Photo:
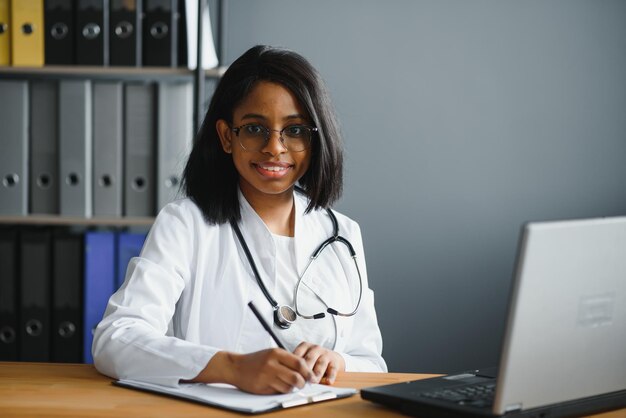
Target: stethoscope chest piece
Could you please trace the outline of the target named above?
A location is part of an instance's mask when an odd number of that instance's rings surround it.
[[[291,325],[297,319],[296,313],[294,309],[286,305],[276,306],[274,310],[274,321],[277,326],[283,329],[288,329]]]

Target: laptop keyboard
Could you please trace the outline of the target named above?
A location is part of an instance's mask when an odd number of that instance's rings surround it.
[[[495,392],[495,383],[489,383],[485,384],[463,386],[455,388],[420,393],[420,395],[428,398],[447,401],[460,405],[467,405],[477,407],[479,408],[492,406]]]

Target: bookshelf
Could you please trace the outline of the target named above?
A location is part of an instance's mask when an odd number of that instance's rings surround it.
[[[155,217],[100,217],[94,218],[72,217],[53,215],[30,215],[26,216],[0,216],[0,226],[7,225],[21,225],[25,226],[29,225],[46,226],[103,226],[126,227],[148,227],[152,225]]]
[[[163,175],[167,172],[167,181],[180,175],[185,147],[190,145],[206,110],[206,102],[226,68],[190,69],[186,67],[53,65],[39,67],[0,66],[0,82],[9,93],[3,107],[6,125],[0,124],[0,142],[10,158],[0,158],[0,189],[7,174],[19,173],[19,198],[6,194],[0,204],[0,286],[0,360],[71,362],[90,361],[90,334],[102,315],[108,298],[123,282],[129,259],[137,255],[159,209],[176,195],[178,181],[163,194]],[[83,165],[73,169],[81,176],[83,187],[91,188],[90,197],[78,199],[81,206],[88,200],[87,210],[63,211],[61,186],[67,191],[69,161],[78,157]],[[103,161],[108,161],[101,144],[108,146],[108,139],[115,142],[115,166],[110,177],[116,185],[115,211],[95,210],[109,204],[107,197],[96,199],[96,183],[101,185]],[[151,203],[137,210],[136,197],[131,206],[127,190],[136,185],[135,169],[147,160],[153,160],[143,168],[148,175],[143,197]],[[44,196],[39,184],[43,153],[47,153],[46,167],[51,167],[53,191]],[[203,10],[206,0],[199,0],[198,5],[198,40],[197,62],[202,63]],[[37,288],[37,313],[23,296]],[[17,212],[1,205],[8,201],[21,203]],[[149,148],[150,156],[137,163],[137,155]],[[69,336],[62,324],[68,322],[75,324]],[[76,144],[82,151],[66,153]],[[116,109],[105,112],[107,116],[97,117],[102,109]],[[4,129],[12,140],[5,142],[2,133]],[[176,159],[162,159],[164,155],[177,155]],[[42,195],[49,204],[41,209]],[[128,145],[134,142],[131,158]],[[82,120],[75,126],[67,121]],[[71,136],[73,141],[69,147],[66,139]],[[137,143],[148,143],[139,150]],[[220,8],[221,1],[211,2]],[[180,138],[187,142],[183,148]],[[23,169],[17,172],[16,163]]]
[[[87,89],[93,89],[93,93],[86,92],[87,101],[96,99],[95,84],[111,82],[122,86],[123,93],[116,93],[118,98],[122,96],[126,101],[128,85],[138,85],[151,86],[152,92],[146,91],[137,93],[141,97],[132,102],[132,108],[149,107],[154,114],[152,121],[146,122],[155,126],[140,132],[148,136],[156,135],[161,126],[160,122],[167,113],[156,110],[161,92],[162,85],[186,84],[191,89],[191,95],[186,93],[184,100],[192,100],[192,106],[182,106],[184,109],[171,116],[172,120],[183,118],[191,123],[191,131],[186,131],[185,137],[191,138],[199,128],[207,107],[206,98],[210,96],[215,85],[224,72],[226,68],[203,69],[200,64],[193,70],[183,67],[154,67],[150,66],[130,67],[119,66],[53,65],[47,65],[40,67],[10,66],[0,66],[0,81],[27,82],[27,94],[29,98],[25,100],[30,108],[39,107],[39,103],[31,91],[31,84],[36,83],[49,83],[48,91],[54,90],[55,100],[60,100],[60,84],[70,81],[84,82],[88,83]],[[34,215],[27,215],[22,208],[19,212],[0,210],[0,224],[14,223],[23,225],[28,223],[41,224],[48,222],[55,225],[76,223],[96,225],[103,223],[111,225],[144,224],[148,218],[152,220],[162,205],[163,199],[159,198],[152,212],[128,213],[117,210],[112,213],[106,211],[99,213],[86,211],[84,218],[66,215],[74,213],[61,210],[44,210],[33,208],[29,191],[27,211]],[[209,5],[216,9],[218,18],[213,24],[218,28],[216,46],[220,46],[220,23],[223,5],[221,0],[199,0],[197,4],[197,62],[201,64],[203,53],[203,31],[212,29],[204,27],[207,22],[202,18]],[[35,164],[31,157],[38,147],[44,146],[41,139],[28,145],[28,165]],[[28,120],[28,141],[31,142],[31,132],[36,124],[33,120]],[[64,180],[60,171],[55,181],[59,184]],[[22,181],[34,182],[33,178],[23,175]],[[125,112],[122,117],[126,126],[129,113]],[[0,168],[4,172],[14,172],[15,168]],[[133,138],[132,133],[124,131],[123,135],[127,138]],[[94,147],[93,154],[94,161],[100,158]],[[156,178],[150,187],[160,188]],[[155,162],[159,157],[159,150],[154,150]],[[114,215],[103,221],[100,218],[109,214]],[[159,139],[158,146],[168,147]],[[60,112],[60,105],[56,105],[54,112]],[[170,111],[175,111],[178,106],[169,106]],[[65,138],[62,132],[58,132],[58,138]],[[89,184],[92,180],[85,176],[85,182]],[[96,170],[94,165],[93,177],[96,178]],[[55,213],[65,214],[66,216],[51,215]],[[61,117],[59,113],[57,121],[60,125]],[[174,96],[178,95],[180,100],[180,93],[173,92]],[[36,186],[28,184],[29,190]],[[131,217],[128,222],[123,215]],[[42,217],[36,213],[47,213]],[[128,173],[124,167],[124,177]],[[117,177],[122,180],[120,171]],[[87,157],[83,154],[83,159],[92,159]],[[128,182],[132,178],[129,173]],[[94,200],[93,207],[98,204]],[[108,106],[115,102],[109,101]],[[156,199],[152,196],[146,199]],[[164,101],[169,99],[166,95]],[[50,101],[45,105],[50,106]],[[128,105],[124,101],[123,106]],[[11,132],[16,133],[15,128]]]
[[[33,67],[4,67],[0,66],[0,80],[5,79],[9,80],[14,79],[57,79],[61,78],[68,79],[113,80],[132,81],[164,81],[193,80],[195,71],[184,68],[154,67],[112,67],[90,66],[55,66]],[[205,78],[218,78],[222,76],[226,69],[221,66],[216,68],[203,70],[203,74]]]
[[[159,116],[156,111],[159,85],[185,84],[191,87],[191,94],[186,96],[193,104],[185,107],[185,111],[170,118],[182,117],[190,122],[192,128],[186,136],[189,142],[196,131],[206,110],[206,104],[203,98],[210,97],[214,86],[226,69],[220,67],[201,71],[203,92],[197,92],[196,72],[185,68],[145,67],[109,67],[87,66],[46,66],[44,67],[0,67],[0,82],[9,81],[26,82],[28,86],[29,113],[35,108],[40,108],[40,104],[33,97],[33,83],[45,83],[54,87],[55,101],[59,100],[59,84],[71,80],[88,82],[92,87],[101,82],[119,84],[123,86],[132,85],[149,85],[152,90],[152,101],[143,104],[152,107],[153,119],[150,123],[154,125],[154,135],[158,135]],[[128,220],[119,213],[101,220],[102,214],[95,213],[84,217],[55,215],[53,211],[32,210],[31,203],[33,180],[26,178],[29,183],[29,213],[0,214],[0,224],[11,224],[21,225],[32,224],[69,225],[73,224],[90,225],[143,225],[150,224],[161,205],[157,204],[155,212],[134,216],[130,215]],[[31,158],[33,153],[41,142],[30,144],[33,133],[33,120],[28,120],[28,167],[35,162]],[[58,185],[61,180],[59,172],[55,176]],[[93,148],[93,161],[99,158]],[[157,151],[154,150],[154,161],[158,159]],[[91,100],[95,101],[96,94],[94,89]],[[56,135],[52,134],[46,141],[54,139]],[[59,112],[58,104],[53,112]],[[42,217],[37,213],[46,213]],[[95,168],[92,176],[96,177]],[[151,184],[156,184],[156,177]],[[126,112],[122,117],[127,117]],[[0,167],[4,173],[4,167]]]

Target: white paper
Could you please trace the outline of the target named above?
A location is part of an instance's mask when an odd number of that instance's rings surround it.
[[[187,45],[188,69],[193,70],[197,67],[197,62],[198,16],[198,0],[185,0],[185,15],[187,30]],[[203,25],[203,69],[215,68],[218,64],[218,60],[215,48],[208,5],[204,6]]]
[[[244,392],[231,385],[219,384],[182,383],[175,387],[164,386],[131,380],[119,380],[118,383],[122,385],[161,393],[196,401],[210,405],[248,413],[255,413],[267,411],[279,408],[286,408],[316,402],[350,396],[357,393],[356,389],[350,388],[339,388],[317,384],[307,384],[303,389],[289,394],[269,395],[257,395]]]

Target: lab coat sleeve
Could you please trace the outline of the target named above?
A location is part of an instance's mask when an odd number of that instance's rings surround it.
[[[350,239],[355,249],[363,281],[363,292],[361,304],[354,318],[352,330],[346,341],[345,349],[340,353],[344,359],[347,372],[387,372],[387,366],[382,356],[382,336],[379,328],[374,305],[374,294],[368,285],[367,273],[364,255],[364,251],[360,229],[357,223],[352,222],[352,232]]]
[[[176,304],[183,290],[190,280],[194,248],[193,217],[178,202],[165,207],[157,217],[139,257],[133,258],[129,264],[125,283],[110,299],[103,318],[95,330],[93,348],[94,365],[102,373],[114,378],[127,378],[171,386],[177,385],[180,379],[190,379],[198,375],[218,350],[213,347],[204,346],[166,335],[175,310]]]

